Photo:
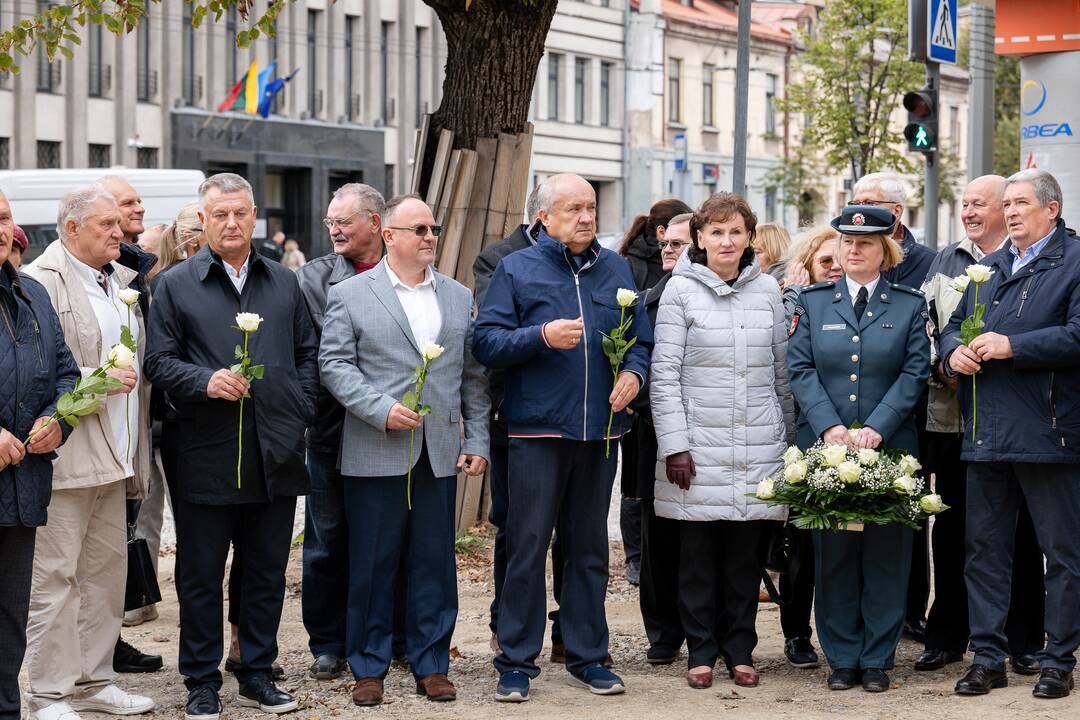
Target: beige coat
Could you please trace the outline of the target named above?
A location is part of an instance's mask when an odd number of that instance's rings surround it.
[[[99,324],[76,270],[72,267],[60,240],[56,240],[24,271],[44,285],[58,314],[65,339],[85,378],[99,366],[102,349]],[[121,459],[126,448],[115,446],[107,409],[103,403],[97,413],[83,418],[66,443],[58,449],[58,458],[54,464],[53,489],[58,490],[94,487],[125,479],[124,465]],[[147,495],[149,471],[149,434],[148,429],[150,386],[140,370],[138,438],[134,461],[134,477],[128,479],[126,489],[128,498],[143,498]],[[113,262],[113,276],[121,288],[125,288],[137,277],[134,271]],[[137,360],[141,363],[144,356],[145,331],[141,311],[137,304],[131,308],[139,328]]]

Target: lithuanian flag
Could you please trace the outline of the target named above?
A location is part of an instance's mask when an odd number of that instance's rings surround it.
[[[258,67],[258,61],[253,61],[244,76],[234,85],[228,98],[218,106],[217,111],[222,112],[230,110],[256,114],[261,97]]]

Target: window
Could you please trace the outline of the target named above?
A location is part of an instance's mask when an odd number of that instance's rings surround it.
[[[704,64],[702,69],[703,73],[703,93],[702,97],[703,109],[703,124],[707,127],[712,127],[715,125],[714,118],[714,93],[713,80],[715,68],[712,64]]]
[[[611,105],[611,76],[612,62],[602,62],[600,76],[600,124],[605,127],[610,125]]]
[[[151,101],[156,94],[156,75],[152,68],[150,49],[150,17],[147,15],[140,19],[137,29],[137,101]],[[149,12],[149,7],[145,7],[146,12]]]
[[[276,23],[274,34],[267,34],[268,42],[268,50],[270,62],[276,62],[279,58],[279,47],[278,38],[276,32]],[[270,112],[276,114],[280,113],[283,100],[283,95],[287,88],[283,88],[275,93],[270,108]],[[274,72],[276,76],[282,77],[286,74],[280,68]]]
[[[50,64],[44,45],[38,45],[37,81],[37,92],[55,92],[59,86],[61,78],[60,74],[61,70],[59,55]],[[45,13],[54,5],[44,0],[39,0],[37,7],[37,13]]]
[[[420,128],[423,110],[422,106],[422,79],[423,75],[422,70],[422,50],[424,39],[424,28],[416,27],[415,32],[414,63],[415,67],[415,126]]]
[[[50,141],[37,141],[37,167],[41,169],[61,168],[60,155],[61,143]]]
[[[575,64],[574,89],[575,95],[574,118],[575,123],[580,124],[584,124],[585,120],[585,97],[586,77],[588,60],[583,58],[575,58]]]
[[[10,169],[10,139],[6,137],[0,137],[0,169]]]
[[[111,146],[103,144],[94,144],[89,144],[88,165],[91,168],[107,168],[111,166]]]
[[[182,96],[187,105],[195,104],[195,42],[194,29],[192,25],[192,4],[183,2],[182,37]]]
[[[307,60],[308,98],[307,108],[309,116],[315,118],[319,112],[318,104],[317,29],[319,11],[309,10],[307,14]]]
[[[390,93],[390,82],[389,49],[391,23],[383,22],[381,26],[380,47],[380,86],[382,105],[382,118],[385,123],[389,123],[392,119],[393,114]]]
[[[669,122],[678,123],[681,121],[681,89],[680,85],[681,77],[681,60],[675,59],[669,59],[668,94],[668,108]]]
[[[353,96],[355,64],[355,54],[354,39],[356,26],[358,22],[358,18],[354,16],[347,16],[345,27],[345,75],[346,97],[346,115],[349,121],[355,120]]]
[[[950,116],[950,142],[954,151],[958,151],[960,142],[960,123],[959,108],[955,106],[950,106],[949,110]]]
[[[158,148],[148,147],[137,148],[137,168],[157,169],[159,167],[158,156]]]
[[[548,63],[548,119],[553,120],[559,120],[559,101],[561,82],[561,76],[562,54],[549,54]]]
[[[777,195],[776,188],[770,188],[766,188],[765,195],[765,221],[771,223],[776,221],[777,199]]]
[[[88,29],[88,95],[92,97],[99,97],[103,96],[102,37],[102,25],[92,23]]]
[[[237,9],[235,4],[228,9],[225,30],[225,40],[226,44],[225,53],[225,69],[226,83],[230,87],[240,80],[238,73],[237,22]]]
[[[777,92],[778,76],[771,74],[766,74],[766,126],[765,131],[766,135],[773,136],[777,134],[776,116],[775,101]]]

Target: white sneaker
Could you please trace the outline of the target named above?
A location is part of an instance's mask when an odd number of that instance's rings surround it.
[[[71,707],[79,711],[93,711],[116,715],[132,715],[145,713],[151,711],[155,706],[155,702],[150,698],[125,692],[115,685],[109,685],[95,695],[72,701]],[[71,720],[69,717],[62,720]]]
[[[79,716],[67,702],[56,702],[32,713],[31,716],[32,720],[82,720]]]
[[[158,612],[156,608],[156,603],[148,606],[130,611],[124,613],[122,624],[125,627],[131,627],[156,620],[158,617]]]

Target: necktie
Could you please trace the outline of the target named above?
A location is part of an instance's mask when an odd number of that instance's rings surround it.
[[[864,312],[868,303],[868,293],[866,287],[864,286],[859,289],[854,305],[854,309],[857,319],[861,321]]]
[[[108,276],[102,273],[98,277],[98,283],[107,296],[108,294],[108,286],[109,288],[108,280]]]

